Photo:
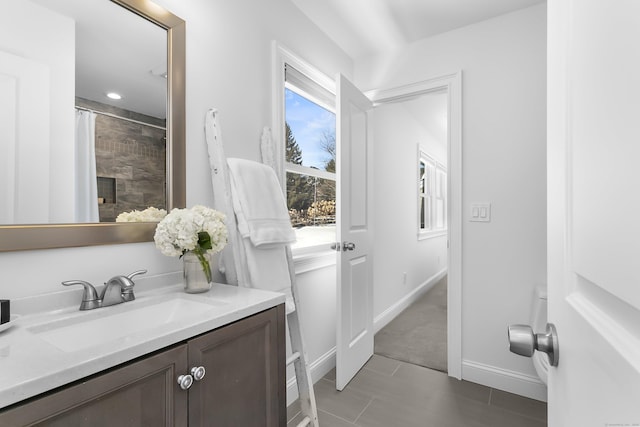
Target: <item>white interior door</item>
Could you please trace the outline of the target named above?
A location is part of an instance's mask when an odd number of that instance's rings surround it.
[[[340,74],[337,78],[337,121],[336,125],[337,169],[339,182],[337,188],[338,243],[340,247],[337,265],[337,343],[336,366],[336,388],[341,391],[373,354],[374,333],[373,328],[373,294],[371,249],[372,237],[372,194],[370,168],[371,163],[371,120],[372,102]]]
[[[49,220],[50,125],[49,120],[50,114],[49,103],[50,82],[49,67],[43,63],[0,50],[0,224],[18,224],[45,223]]]
[[[549,321],[556,325],[559,339],[559,366],[549,370],[549,427],[618,426],[640,425],[640,237],[640,189],[640,59],[638,43],[640,39],[640,3],[636,0],[556,0],[548,3],[548,239]]]

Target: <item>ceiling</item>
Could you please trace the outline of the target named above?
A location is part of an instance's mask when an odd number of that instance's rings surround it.
[[[75,21],[76,41],[76,96],[162,119],[166,119],[166,105],[167,81],[164,75],[167,70],[167,33],[164,29],[112,2],[101,0],[32,0],[33,2],[66,16]],[[106,97],[106,92],[116,92],[122,95],[122,100],[115,101]]]
[[[524,8],[545,2],[547,0],[321,0],[290,0],[351,57],[355,59],[391,51],[421,39],[452,30]]]
[[[77,48],[76,57],[77,96],[94,100],[160,118],[166,118],[166,80],[161,76],[166,70],[166,31],[110,2],[102,0],[32,0],[37,3],[71,17],[76,21]],[[547,1],[541,0],[290,0],[351,57],[356,59],[393,50],[426,37],[458,28]],[[106,91],[120,91],[124,98],[120,101],[112,101],[105,97]]]

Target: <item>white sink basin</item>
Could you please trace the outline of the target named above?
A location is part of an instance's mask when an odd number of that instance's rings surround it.
[[[29,327],[28,330],[47,342],[66,352],[72,352],[108,343],[118,339],[125,340],[137,333],[161,327],[165,327],[178,319],[182,321],[203,316],[225,303],[208,300],[199,301],[182,296],[169,299],[160,299],[130,302],[88,311],[79,312],[67,317],[55,321]]]

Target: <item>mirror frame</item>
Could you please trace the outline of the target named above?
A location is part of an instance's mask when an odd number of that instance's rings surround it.
[[[167,30],[167,63],[168,67],[167,116],[167,199],[167,210],[186,207],[186,156],[185,59],[185,21],[148,0],[109,0]],[[156,223],[87,223],[85,224],[54,224],[8,225],[0,226],[0,252],[100,245],[133,243],[153,241]]]

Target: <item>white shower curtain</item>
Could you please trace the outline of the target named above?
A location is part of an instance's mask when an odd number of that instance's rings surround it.
[[[76,110],[75,181],[75,221],[88,223],[99,222],[95,148],[95,122],[96,114],[92,112],[80,110]]]

